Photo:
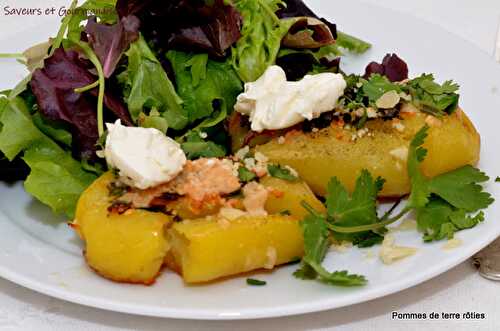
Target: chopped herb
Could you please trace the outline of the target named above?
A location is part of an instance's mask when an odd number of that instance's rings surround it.
[[[256,174],[249,170],[245,167],[244,166],[240,166],[238,169],[238,176],[241,182],[246,183],[250,182],[256,179]]]
[[[128,187],[123,185],[121,185],[115,182],[111,182],[108,186],[107,188],[108,188],[109,195],[113,197],[120,197],[122,196],[128,191]]]
[[[495,180],[495,182],[500,182],[500,177],[496,177]]]
[[[290,170],[286,168],[281,167],[280,165],[270,165],[272,164],[268,165],[268,171],[271,176],[277,178],[282,179],[288,181],[297,181],[298,177],[292,174]]]
[[[267,284],[267,282],[265,281],[260,280],[251,278],[247,278],[246,282],[248,285],[255,286],[263,286]]]
[[[458,108],[459,96],[457,93],[459,86],[451,81],[446,81],[441,85],[435,82],[433,74],[424,74],[409,81],[406,86],[409,93],[412,97],[412,103],[420,109],[433,115],[440,116],[453,113]]]

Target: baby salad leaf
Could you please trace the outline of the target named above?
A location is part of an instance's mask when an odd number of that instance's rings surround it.
[[[345,271],[328,272],[321,264],[325,257],[327,251],[330,245],[329,236],[329,232],[326,220],[319,215],[312,214],[305,217],[301,224],[303,229],[305,254],[302,260],[302,267],[293,274],[299,279],[312,279],[319,278],[319,280],[330,285],[343,286],[357,286],[366,284],[366,280],[364,276],[358,275],[352,275]]]
[[[85,29],[90,45],[99,59],[100,62],[103,68],[104,75],[107,79],[111,76],[123,54],[129,47],[132,42],[138,39],[139,35],[139,19],[134,16],[125,16],[116,24],[110,25],[96,22],[96,17],[89,19]]]
[[[243,89],[241,82],[236,73],[228,62],[220,62],[209,59],[207,54],[199,54],[195,55],[177,51],[168,51],[167,57],[172,65],[175,75],[177,90],[183,101],[183,106],[188,118],[189,124],[201,120],[203,121],[196,127],[200,129],[214,126],[224,120],[232,110],[238,95]]]
[[[186,112],[182,107],[182,100],[177,94],[174,87],[167,74],[151,50],[142,36],[138,40],[131,44],[130,48],[126,53],[128,60],[128,65],[127,70],[119,75],[119,81],[126,86],[127,95],[125,97],[132,118],[136,121],[141,113],[146,109],[156,108],[167,121],[169,127],[178,130],[182,129],[188,124],[188,117]]]
[[[2,126],[0,133],[0,151],[11,160],[17,155],[24,151],[24,160],[32,170],[25,184],[26,191],[36,198],[49,206],[57,213],[64,213],[69,217],[73,217],[78,199],[81,194],[97,177],[83,170],[80,163],[72,158],[70,153],[66,152],[53,141],[42,133],[34,124],[25,102],[18,97],[9,102],[0,114],[0,122]]]
[[[97,177],[89,172],[83,170],[81,164],[72,158],[70,154],[64,151],[47,138],[39,141],[26,150],[23,159],[31,169],[30,173],[24,184],[26,191],[31,194],[45,204],[51,207],[55,213],[63,213],[70,218],[74,217],[77,201],[82,193]]]
[[[95,97],[97,93],[96,89],[81,93],[75,92],[75,89],[86,86],[95,82],[97,78],[88,71],[86,65],[80,58],[80,54],[73,51],[66,51],[61,47],[54,51],[53,55],[45,60],[43,68],[34,71],[30,83],[33,93],[36,97],[40,113],[51,120],[68,124],[71,128],[73,137],[72,142],[77,155],[83,158],[91,159],[95,157],[95,147],[98,137],[98,130]],[[121,102],[108,91],[104,96],[104,105],[126,124],[130,125],[131,121],[127,110]]]
[[[28,108],[24,100],[19,97],[17,97],[9,101],[5,98],[0,98],[3,105],[0,112],[0,150],[10,162],[15,159],[14,158],[24,150],[30,146],[42,136],[40,131],[33,124]]]
[[[237,10],[231,5],[231,1],[219,0],[202,1],[196,0],[172,0],[168,1],[158,0],[118,0],[116,6],[117,10],[121,17],[132,15],[138,16],[141,21],[141,32],[145,35],[147,40],[152,42],[156,48],[165,50],[175,48],[200,50],[216,57],[224,57],[227,50],[240,38],[241,16]]]
[[[283,2],[280,0],[236,0],[235,3],[237,9],[241,12],[243,19],[242,37],[238,41],[232,51],[232,64],[241,79],[245,82],[251,82],[257,80],[264,72],[267,68],[275,63],[281,45],[281,41],[295,21],[294,19],[280,20],[275,13]]]
[[[225,156],[227,152],[223,146],[218,145],[212,141],[205,141],[200,135],[198,131],[193,130],[187,134],[185,139],[186,141],[181,144],[181,147],[186,154],[187,158],[192,160],[203,157],[209,158],[216,157],[221,157]]]
[[[365,53],[368,49],[370,49],[372,45],[369,43],[353,36],[347,34],[340,31],[338,31],[337,34],[338,36],[336,40],[336,45],[337,45],[342,48],[346,49],[354,53],[359,54]]]

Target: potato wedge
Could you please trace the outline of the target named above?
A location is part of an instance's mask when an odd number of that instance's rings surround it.
[[[113,179],[112,173],[107,173],[93,183],[83,194],[78,202],[76,218],[72,225],[86,243],[85,256],[88,265],[103,277],[120,282],[151,284],[159,273],[169,246],[165,234],[165,228],[171,221],[170,217],[160,213],[155,213],[143,210],[130,209],[121,215],[107,212],[110,202],[108,186]]]
[[[326,209],[323,204],[317,198],[306,183],[301,180],[293,182],[280,179],[269,176],[267,176],[261,179],[260,183],[266,187],[274,189],[269,195],[268,199],[265,206],[266,211],[270,214],[278,214],[288,212],[290,216],[300,220],[304,218],[308,213],[302,205],[302,201],[306,202],[318,211],[322,212]]]
[[[293,261],[303,255],[303,239],[299,221],[292,217],[276,215],[275,216],[257,217],[244,216],[231,221],[216,219],[215,217],[195,220],[187,220],[174,224],[168,231],[168,240],[172,244],[166,261],[167,265],[181,274],[186,283],[201,283],[262,268],[271,269],[275,266]]]
[[[427,123],[431,126],[424,146],[429,151],[422,165],[422,171],[429,178],[469,164],[474,165],[479,161],[480,137],[469,118],[459,109],[451,115],[439,119],[417,111],[410,105],[405,105],[407,111],[401,112],[402,120],[385,121],[380,119],[367,122],[368,134],[353,139],[353,132],[334,125],[316,132],[287,136],[285,144],[279,144],[276,139],[266,144],[256,147],[256,151],[263,153],[272,162],[293,167],[316,194],[325,196],[330,177],[336,176],[352,192],[355,181],[362,169],[367,169],[375,176],[382,176],[386,181],[380,197],[398,197],[409,193],[410,185],[407,169],[406,161],[409,144],[416,132]]]

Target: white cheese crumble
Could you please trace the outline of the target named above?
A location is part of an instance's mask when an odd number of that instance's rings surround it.
[[[443,250],[452,250],[459,247],[463,244],[462,240],[461,240],[457,238],[453,238],[455,239],[448,240],[442,247]]]
[[[245,146],[236,152],[235,155],[236,160],[243,160],[248,155],[250,151],[250,147],[249,146]]]
[[[118,169],[121,181],[128,185],[141,189],[145,189],[159,185],[168,182],[181,172],[187,160],[185,155],[179,144],[156,129],[152,128],[129,127],[123,126],[119,119],[115,124],[107,123],[108,134],[104,154],[107,162],[110,167]]]
[[[288,128],[305,120],[310,120],[319,117],[321,113],[331,111],[336,107],[339,98],[343,95],[346,84],[342,74],[326,73],[307,75],[301,80],[296,82],[287,81],[285,71],[280,66],[270,66],[257,81],[245,84],[245,92],[239,95],[234,109],[239,113],[250,116],[251,130],[258,132]]]
[[[406,161],[408,157],[408,147],[404,146],[401,146],[390,151],[389,154],[395,158],[402,161]]]
[[[395,237],[391,234],[386,234],[381,247],[379,254],[380,258],[384,264],[388,265],[392,264],[397,261],[413,255],[417,252],[417,248],[398,246],[395,245]]]

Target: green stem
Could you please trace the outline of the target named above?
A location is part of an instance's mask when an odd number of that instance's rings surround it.
[[[85,86],[79,88],[75,88],[74,91],[76,93],[82,93],[87,91],[93,89],[99,85],[99,80],[98,80],[93,83],[86,86]]]
[[[89,60],[93,63],[97,70],[99,79],[98,80],[99,88],[97,109],[98,133],[101,137],[104,132],[103,106],[104,101],[105,79],[101,63],[100,62],[96,55],[87,43],[78,40],[77,44],[84,52]]]
[[[319,213],[310,205],[305,201],[302,201],[301,204],[309,213],[316,217],[325,218],[325,216]]]
[[[49,57],[53,55],[56,49],[60,47],[64,38],[65,35],[68,28],[69,23],[72,17],[72,15],[68,15],[62,20],[60,28],[56,36],[53,41],[49,54]],[[78,0],[73,0],[68,11],[72,13],[76,7],[78,3]]]
[[[0,58],[10,58],[17,59],[26,60],[26,59],[23,53],[0,53]]]
[[[329,229],[335,232],[342,233],[353,233],[369,231],[384,227],[393,223],[399,220],[411,210],[411,208],[405,207],[402,211],[395,216],[382,221],[378,223],[360,226],[352,227],[348,227],[338,226],[328,223]]]

